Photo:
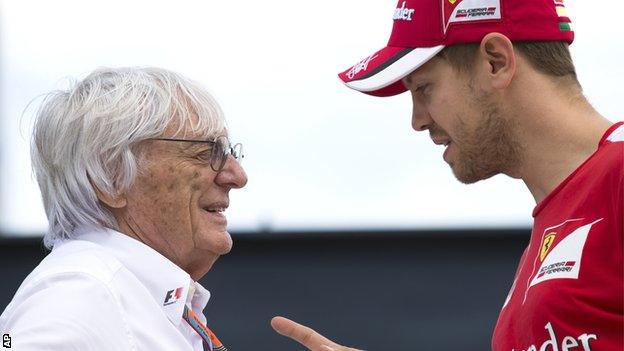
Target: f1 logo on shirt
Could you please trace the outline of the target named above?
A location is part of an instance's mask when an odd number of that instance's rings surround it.
[[[179,288],[172,290],[168,291],[165,298],[163,306],[166,306],[174,303],[178,301],[181,297],[183,288],[179,286]]]

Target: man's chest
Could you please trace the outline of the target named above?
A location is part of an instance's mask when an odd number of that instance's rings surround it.
[[[622,346],[622,302],[624,294],[621,237],[621,227],[616,223],[622,216],[614,216],[610,206],[589,203],[584,206],[554,208],[536,218],[530,242],[522,258],[510,293],[501,312],[494,336],[495,350],[548,350],[548,345],[552,345],[554,350],[610,350],[617,345]]]

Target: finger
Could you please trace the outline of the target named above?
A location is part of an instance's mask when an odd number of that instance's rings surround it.
[[[302,325],[283,317],[274,317],[271,321],[271,325],[276,332],[292,339],[298,342],[313,351],[326,351],[335,347],[339,347],[339,345],[326,338],[309,327]],[[325,346],[329,346],[331,348],[323,347]]]

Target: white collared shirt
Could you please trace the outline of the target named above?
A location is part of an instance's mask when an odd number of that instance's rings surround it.
[[[210,293],[180,268],[152,248],[126,235],[107,229],[103,230],[82,230],[77,238],[57,243],[52,251],[28,276],[21,285],[10,303],[0,317],[0,334],[10,334],[13,350],[203,350],[202,339],[182,318],[185,303],[206,323],[203,311],[210,297]]]

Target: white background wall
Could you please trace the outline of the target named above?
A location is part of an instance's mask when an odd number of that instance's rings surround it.
[[[34,107],[21,114],[31,99],[52,89],[66,87],[66,77],[81,78],[98,66],[158,66],[175,70],[203,83],[217,97],[226,113],[233,138],[245,144],[245,166],[250,180],[245,190],[232,192],[228,216],[232,229],[245,230],[268,229],[415,228],[495,226],[530,226],[533,200],[522,182],[501,176],[470,186],[460,185],[441,158],[443,149],[432,144],[427,134],[417,134],[410,129],[411,104],[408,95],[384,99],[370,97],[345,89],[335,75],[386,44],[391,28],[395,0],[287,1],[283,0],[197,1],[20,1],[0,0],[0,170],[0,233],[22,235],[44,232],[46,223],[38,189],[30,173],[28,138]],[[583,86],[590,101],[612,121],[624,119],[622,97],[624,34],[618,2],[602,0],[584,1],[574,0],[566,2],[577,36],[572,51]]]

